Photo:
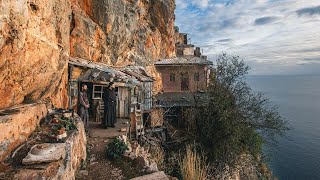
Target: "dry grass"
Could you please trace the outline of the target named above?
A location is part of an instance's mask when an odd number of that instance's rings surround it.
[[[186,153],[184,157],[180,159],[179,163],[181,174],[184,180],[202,180],[206,179],[207,174],[206,173],[206,168],[205,159],[198,154],[191,145],[188,145],[186,149]]]
[[[159,146],[155,146],[151,148],[150,151],[152,158],[157,164],[159,169],[162,169],[163,167],[165,155],[164,150]]]

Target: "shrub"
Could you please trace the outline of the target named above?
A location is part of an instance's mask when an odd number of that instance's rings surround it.
[[[120,139],[119,138],[115,138],[112,142],[108,144],[106,152],[107,156],[112,159],[117,159],[121,157],[124,153],[127,149],[128,151],[128,146]]]
[[[207,92],[209,96],[206,103],[202,106],[197,108],[198,112],[196,118],[196,122],[197,126],[194,131],[199,141],[209,154],[208,160],[212,162],[218,160],[231,165],[235,158],[244,153],[252,154],[254,157],[260,154],[264,142],[274,142],[276,135],[283,135],[288,128],[286,123],[279,114],[277,110],[263,94],[259,93],[254,93],[246,82],[245,77],[248,73],[249,67],[237,56],[230,56],[223,54],[216,59],[216,69],[211,78]]]

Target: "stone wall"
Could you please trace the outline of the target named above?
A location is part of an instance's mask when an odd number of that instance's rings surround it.
[[[63,163],[65,165],[60,167],[60,170],[57,175],[57,179],[66,180],[75,179],[76,172],[78,171],[82,164],[86,159],[87,155],[86,149],[87,141],[84,126],[81,120],[79,119],[77,123],[77,127],[78,131],[74,132],[68,139],[66,142],[66,156]]]
[[[42,168],[35,168],[31,166],[26,166],[16,167],[15,174],[13,175],[13,179],[21,180],[30,179],[41,179],[64,180],[70,180],[75,179],[76,172],[78,171],[81,166],[81,163],[86,160],[86,145],[87,141],[83,124],[79,119],[76,124],[78,131],[73,132],[68,138],[65,144],[65,154],[66,152],[65,158],[55,162],[50,163],[47,165],[43,165]]]
[[[207,68],[203,65],[187,66],[183,66],[181,65],[178,69],[177,66],[161,66],[157,67],[157,69],[161,74],[161,79],[163,79],[163,92],[184,92],[181,88],[181,73],[187,73],[189,78],[189,90],[185,90],[185,91],[190,92],[196,92],[200,90],[204,90],[207,86]],[[199,81],[195,81],[194,76],[195,73],[199,73]],[[171,73],[175,75],[175,81],[170,81],[170,77]]]
[[[14,108],[0,113],[0,127],[1,131],[0,136],[0,161],[4,160],[12,151],[22,143],[26,141],[29,136],[35,129],[39,124],[41,119],[47,115],[47,109],[45,104],[39,103],[41,104],[32,104]]]

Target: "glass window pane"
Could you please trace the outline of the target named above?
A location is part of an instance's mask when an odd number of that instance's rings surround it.
[[[95,91],[98,92],[96,91],[101,92],[102,90],[102,86],[94,86],[94,91]]]
[[[102,98],[102,93],[94,93],[94,98]]]

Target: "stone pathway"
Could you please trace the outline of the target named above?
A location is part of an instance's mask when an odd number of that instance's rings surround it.
[[[125,135],[128,133],[129,127],[129,119],[117,119],[117,123],[115,124],[115,128],[108,127],[107,129],[102,128],[100,122],[90,122],[89,125],[90,125],[89,136],[95,138],[99,137],[104,138],[108,138],[108,139],[116,137],[121,135]],[[121,129],[126,131],[122,132],[121,132]]]
[[[126,160],[122,158],[119,160],[113,161],[109,160],[106,156],[106,148],[109,142],[111,142],[113,138],[122,135],[126,135],[129,128],[128,119],[118,119],[116,125],[115,123],[115,128],[111,128],[103,129],[99,123],[95,122],[90,122],[90,129],[88,135],[88,148],[87,146],[88,153],[88,157],[85,169],[81,170],[78,174],[76,178],[78,180],[125,180],[129,179],[143,175],[143,173],[134,165],[132,161]],[[121,132],[120,129],[122,129],[125,128],[127,132]]]
[[[88,156],[87,163],[85,169],[81,170],[78,174],[76,178],[78,180],[125,180],[129,179],[143,175],[143,173],[134,165],[132,161],[129,161],[122,158],[118,160],[113,161],[109,160],[106,156],[106,147],[109,142],[111,142],[111,139],[98,137],[88,137]]]

